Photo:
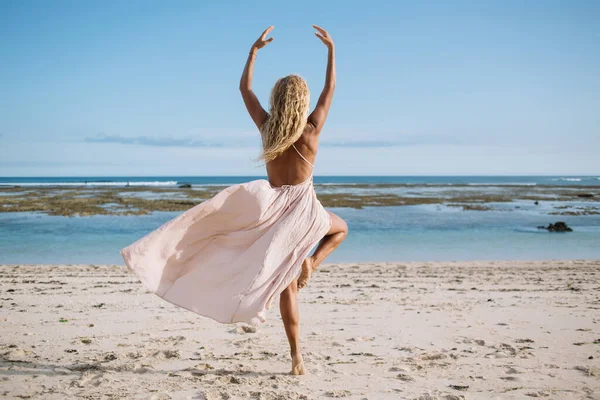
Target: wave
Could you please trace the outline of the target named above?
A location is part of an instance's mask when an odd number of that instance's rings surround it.
[[[315,181],[315,185],[330,186],[345,186],[362,185],[366,185],[370,184],[373,185],[382,184],[380,183],[369,183],[367,182],[361,183],[353,182],[355,183],[349,182],[342,182],[334,183],[330,182],[316,183]]]
[[[179,183],[176,181],[151,181],[147,182],[127,181],[83,181],[79,182],[24,182],[4,183],[0,183],[0,186],[76,186],[110,186],[121,187],[129,185],[130,186],[174,186]]]
[[[535,186],[538,184],[534,182],[504,182],[502,183],[467,183],[468,186]]]
[[[579,182],[583,179],[579,178],[566,178],[560,177],[562,178],[554,178],[550,180],[555,181],[564,181],[575,182]]]
[[[217,187],[226,187],[234,185],[236,183],[204,183],[200,184],[193,184],[192,186],[195,188]]]

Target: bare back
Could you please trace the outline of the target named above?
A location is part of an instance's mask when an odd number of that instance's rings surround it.
[[[308,116],[307,123],[301,136],[296,142],[275,159],[267,163],[266,167],[268,179],[272,186],[295,185],[304,182],[312,175],[314,162],[318,148],[318,139],[329,111],[336,83],[334,43],[327,31],[313,24],[316,30],[315,35],[326,45],[328,50],[325,83],[315,108],[312,113]],[[259,129],[269,117],[252,90],[252,80],[255,58],[258,50],[274,39],[265,39],[267,34],[274,28],[270,26],[252,46],[240,82],[240,89],[244,103],[253,121]]]
[[[314,164],[318,148],[318,138],[319,136],[311,124],[307,124],[301,137],[295,144],[296,150],[291,146],[287,150],[274,160],[267,163],[266,167],[268,179],[272,186],[295,185],[306,181],[313,174],[313,168],[308,162]],[[300,156],[298,152],[304,157],[307,161]]]

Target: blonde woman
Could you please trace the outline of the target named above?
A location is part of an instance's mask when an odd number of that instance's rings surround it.
[[[173,304],[224,323],[246,322],[257,325],[263,322],[275,296],[280,296],[280,310],[291,350],[292,374],[301,375],[305,372],[298,336],[299,317],[296,299],[297,291],[307,285],[313,272],[325,258],[341,244],[348,232],[347,224],[338,216],[324,209],[315,194],[312,178],[319,137],[329,110],[335,86],[335,67],[334,44],[328,32],[314,24],[317,37],[327,46],[328,54],[325,86],[313,111],[309,115],[309,92],[306,82],[300,76],[290,75],[277,80],[271,92],[269,114],[264,110],[252,90],[253,69],[258,50],[274,39],[265,39],[274,26],[266,29],[250,49],[240,83],[240,89],[246,108],[261,134],[262,142],[261,158],[265,161],[268,180],[262,179],[228,187],[210,199],[192,208],[121,250],[126,266],[136,274],[147,288]],[[309,257],[310,250],[317,245],[316,251]]]

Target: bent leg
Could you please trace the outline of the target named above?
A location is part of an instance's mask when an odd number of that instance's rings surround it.
[[[329,254],[331,254],[343,241],[346,237],[348,232],[348,226],[344,220],[333,212],[328,211],[329,214],[332,220],[332,224],[329,231],[320,242],[314,253],[304,261],[302,268],[302,272],[298,280],[298,288],[302,288],[306,286],[313,272]]]
[[[299,324],[299,316],[296,296],[297,294],[297,282],[294,280],[280,295],[280,312],[283,320],[284,326],[290,347],[290,351],[292,359],[292,367],[291,374],[296,375],[301,375],[305,374],[303,362],[299,346],[298,332]]]

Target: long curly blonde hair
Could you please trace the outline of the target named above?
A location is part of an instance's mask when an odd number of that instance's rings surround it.
[[[295,142],[299,139],[303,132],[307,122],[310,99],[310,95],[307,83],[303,78],[297,75],[290,75],[281,78],[277,81],[271,91],[270,100],[270,109],[268,118],[260,129],[262,138],[263,150],[259,159],[263,160],[267,163],[275,159],[291,146]]]

